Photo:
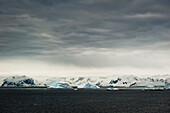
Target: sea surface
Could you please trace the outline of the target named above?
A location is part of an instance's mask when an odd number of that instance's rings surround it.
[[[0,88],[0,113],[170,113],[170,91],[153,91],[131,90],[112,91],[100,90],[87,90],[83,89],[77,90],[64,90],[40,88],[18,88],[14,89],[10,88]]]

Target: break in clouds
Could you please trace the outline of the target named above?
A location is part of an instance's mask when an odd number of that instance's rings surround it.
[[[29,72],[33,73],[36,72],[40,73],[43,72],[52,72],[56,73],[63,72],[67,74],[75,74],[72,72],[87,74],[92,74],[96,75],[101,73],[105,74],[163,74],[170,73],[170,59],[169,61],[170,53],[170,0],[153,0],[151,1],[145,0],[71,0],[2,0],[0,2],[0,73],[16,72],[20,72],[24,73]]]

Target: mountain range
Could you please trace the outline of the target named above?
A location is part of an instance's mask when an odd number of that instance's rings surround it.
[[[13,86],[17,87],[24,86],[50,86],[50,84],[54,81],[59,82],[63,82],[67,83],[71,86],[78,86],[82,84],[89,83],[100,87],[101,86],[117,86],[124,87],[141,86],[153,85],[156,86],[163,86],[168,78],[170,78],[170,75],[157,75],[149,77],[140,77],[132,75],[118,75],[102,77],[36,77],[32,78],[24,75],[22,76],[14,75],[16,76],[11,76],[4,78],[1,77],[1,86]]]

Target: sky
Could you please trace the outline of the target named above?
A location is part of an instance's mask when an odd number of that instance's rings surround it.
[[[11,74],[16,74],[56,76],[100,76],[128,74],[141,75],[170,74],[170,0],[0,0],[0,75]]]

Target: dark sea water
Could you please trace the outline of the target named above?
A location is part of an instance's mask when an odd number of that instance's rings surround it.
[[[9,89],[1,88],[0,91],[0,113],[170,113],[170,91],[151,91],[131,90],[117,91],[95,90],[52,90],[44,88],[36,89],[30,89],[32,88],[24,89],[25,88],[19,89]]]

